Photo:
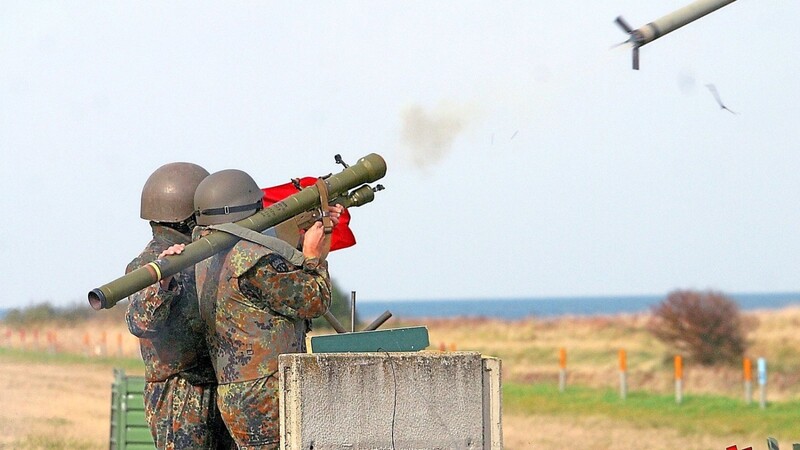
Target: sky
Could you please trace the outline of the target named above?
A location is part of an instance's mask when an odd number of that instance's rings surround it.
[[[737,1],[641,48],[641,71],[632,71],[630,49],[619,45],[628,37],[613,21],[621,14],[635,29],[687,4],[689,0],[507,1],[168,2],[100,1],[0,1],[0,238],[1,309],[47,301],[60,306],[85,301],[88,292],[118,277],[151,238],[148,224],[138,216],[142,185],[157,167],[173,161],[191,161],[212,172],[232,168],[245,170],[264,187],[338,171],[335,153],[351,164],[370,152],[382,155],[389,168],[374,202],[351,213],[358,245],[329,255],[331,276],[344,291],[356,291],[360,301],[664,294],[674,289],[712,289],[735,293],[800,292],[797,262],[800,249],[800,60],[798,56],[800,1]],[[733,113],[720,108],[706,85],[712,83]]]

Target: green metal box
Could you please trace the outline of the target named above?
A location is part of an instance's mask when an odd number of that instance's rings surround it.
[[[141,376],[127,376],[123,369],[114,369],[114,381],[112,385],[110,443],[109,450],[152,450],[156,448],[146,420],[144,410],[143,394],[144,380]]]

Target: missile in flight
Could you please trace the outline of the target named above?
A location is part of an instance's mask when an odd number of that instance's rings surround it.
[[[633,46],[633,70],[639,70],[639,48],[661,37],[733,2],[736,0],[698,0],[641,27],[635,30],[619,15],[615,21],[630,37],[627,42]]]

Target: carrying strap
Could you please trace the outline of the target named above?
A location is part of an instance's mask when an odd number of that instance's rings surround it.
[[[315,184],[318,190],[320,198],[320,210],[322,214],[321,221],[322,221],[324,233],[323,238],[322,253],[320,256],[320,261],[324,261],[326,258],[330,250],[333,227],[333,223],[328,208],[329,204],[328,187],[323,178],[318,178]]]
[[[286,242],[274,236],[269,236],[241,226],[234,223],[224,223],[226,224],[211,225],[206,228],[224,232],[238,237],[244,240],[261,245],[277,253],[295,266],[302,266],[305,260],[304,254]]]
[[[322,211],[322,222],[324,229],[325,235],[331,235],[333,228],[332,219],[330,218],[330,214],[328,210],[327,210],[329,198],[327,185],[322,178],[318,178],[315,184],[318,190],[320,198],[320,207]]]

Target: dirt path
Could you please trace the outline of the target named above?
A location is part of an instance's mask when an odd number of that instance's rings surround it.
[[[111,367],[85,364],[66,364],[50,365],[42,363],[19,362],[0,357],[0,449],[107,449],[109,444],[110,390],[113,376]]]

